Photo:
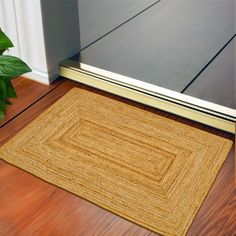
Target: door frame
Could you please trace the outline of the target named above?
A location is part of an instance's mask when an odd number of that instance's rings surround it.
[[[129,77],[124,76],[97,68],[71,60],[64,60],[60,65],[60,75],[62,76],[79,82],[126,98],[156,108],[190,119],[230,133],[235,134],[236,110],[199,99],[164,88],[139,81]]]

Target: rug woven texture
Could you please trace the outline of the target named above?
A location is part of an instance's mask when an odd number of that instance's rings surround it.
[[[185,235],[215,179],[232,145],[231,141],[180,123],[148,111],[109,97],[79,88],[74,88],[20,132],[0,149],[0,158],[29,172],[51,183],[69,191],[133,222],[164,235]]]

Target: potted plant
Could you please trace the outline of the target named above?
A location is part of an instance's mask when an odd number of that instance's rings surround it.
[[[0,121],[4,118],[8,105],[11,105],[10,98],[16,98],[17,96],[11,80],[23,74],[31,71],[31,69],[20,59],[16,57],[2,54],[9,48],[14,47],[11,41],[1,29],[0,30]]]

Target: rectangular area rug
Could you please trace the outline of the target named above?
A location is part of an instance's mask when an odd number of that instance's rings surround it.
[[[232,145],[231,141],[211,134],[158,115],[154,113],[93,92],[78,88],[74,88],[20,132],[0,149],[0,158],[29,172],[42,179],[71,192],[131,221],[163,235],[185,235],[223,164]]]

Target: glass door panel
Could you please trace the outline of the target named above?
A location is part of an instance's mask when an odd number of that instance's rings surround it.
[[[79,0],[79,5],[82,49],[76,56],[62,63],[61,69],[61,75],[122,96],[202,122],[234,133],[234,124],[236,119],[235,92],[235,0],[173,0],[149,1],[133,1]],[[84,80],[80,78],[81,74],[92,76]],[[224,124],[218,125],[223,120]],[[78,78],[74,72],[79,74]]]

